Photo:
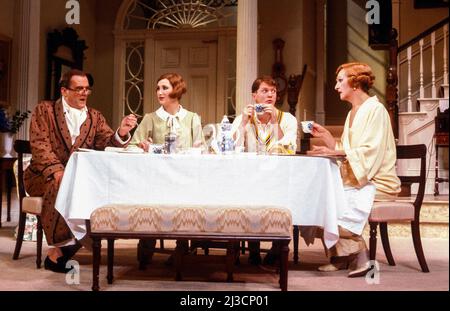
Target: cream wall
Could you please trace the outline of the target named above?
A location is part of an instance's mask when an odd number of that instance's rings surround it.
[[[88,72],[94,72],[95,66],[95,56],[96,42],[95,31],[96,27],[95,14],[96,0],[80,0],[80,24],[68,25],[65,20],[65,17],[68,10],[65,7],[67,0],[41,0],[41,14],[40,37],[41,46],[40,47],[40,65],[39,88],[39,98],[44,100],[45,92],[45,87],[47,64],[47,57],[46,53],[47,41],[47,33],[55,30],[56,29],[61,31],[63,29],[70,26],[76,30],[81,40],[85,40],[88,47],[88,49],[84,51],[85,59],[83,65],[83,69]],[[95,108],[99,108],[94,101],[90,101],[89,105]]]
[[[95,36],[96,40],[95,59],[95,64],[93,74],[95,80],[94,91],[91,97],[92,103],[95,103],[96,107],[101,111],[112,127],[116,128],[119,124],[112,124],[113,116],[113,89],[114,67],[114,41],[113,32],[116,16],[122,0],[97,0],[95,9],[96,15],[96,21]]]
[[[373,50],[368,45],[368,26],[365,20],[366,10],[352,1],[348,1],[347,12],[349,26],[347,30],[348,44],[348,61],[360,61],[370,65],[376,78],[370,95],[377,95],[381,102],[385,103],[386,79],[386,69],[388,65],[388,55],[387,51]]]
[[[77,31],[80,40],[85,40],[88,48],[84,51],[85,59],[83,65],[83,69],[93,75],[95,81],[93,94],[90,96],[88,105],[101,111],[109,122],[112,122],[113,82],[114,68],[113,64],[114,54],[114,45],[113,30],[117,11],[122,1],[120,0],[80,0],[80,24],[68,25],[65,21],[65,17],[68,10],[65,8],[66,0],[41,0],[41,38],[40,57],[39,98],[44,100],[47,59],[46,59],[47,33],[56,29],[61,30],[67,27],[72,27]],[[110,124],[114,127],[117,125]]]
[[[419,9],[414,9],[414,0],[400,0],[400,21],[399,42],[399,46],[407,42],[427,29],[432,26],[449,16],[449,8]]]
[[[10,38],[12,38],[14,33],[14,5],[15,1],[13,0],[0,0],[0,35],[6,36]]]
[[[325,95],[325,125],[342,125],[345,120],[345,116],[348,110],[348,105],[340,101],[334,90],[335,80],[335,69],[341,64],[347,62],[347,57],[348,53],[347,46],[348,38],[347,25],[347,1],[340,0],[342,2],[330,1],[327,2],[327,32],[326,37],[327,61]]]
[[[275,60],[275,56],[272,41],[277,38],[281,38],[285,41],[285,45],[283,53],[283,61],[285,65],[287,78],[292,74],[300,74],[303,67],[304,60],[302,55],[303,43],[303,1],[281,0],[259,0],[258,4],[259,14],[259,58],[259,74],[266,74],[271,75],[272,71],[272,66]],[[289,108],[287,102],[287,94],[282,109],[288,112]]]
[[[338,95],[334,89],[335,83],[335,72],[338,66],[343,63],[357,61],[363,62],[369,64],[372,68],[376,78],[374,86],[370,94],[378,96],[381,102],[385,103],[386,74],[386,70],[388,62],[388,56],[386,51],[376,51],[369,47],[368,42],[368,26],[365,20],[366,11],[364,5],[361,1],[348,0],[340,3],[328,1],[328,24],[334,26],[328,27],[327,38],[327,80],[325,106],[327,125],[343,125],[347,114],[351,105],[341,101]]]

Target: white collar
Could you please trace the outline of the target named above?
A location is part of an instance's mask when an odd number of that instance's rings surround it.
[[[180,123],[178,122],[185,118],[187,114],[187,110],[185,109],[180,105],[179,108],[178,112],[174,115],[169,114],[162,106],[156,111],[157,116],[163,120],[166,121],[167,127],[169,127],[171,132],[177,132],[181,127]]]
[[[65,99],[63,95],[62,98],[61,96],[62,100],[63,108],[65,112],[74,112],[78,111],[80,113],[89,111],[88,110],[86,106],[80,109],[75,108],[70,106]]]
[[[177,113],[174,115],[169,114],[168,112],[164,110],[163,106],[159,106],[161,107],[156,111],[157,116],[163,120],[166,121],[169,119],[176,117],[180,120],[183,120],[186,116],[188,111],[185,109],[180,105],[179,107],[180,107]]]

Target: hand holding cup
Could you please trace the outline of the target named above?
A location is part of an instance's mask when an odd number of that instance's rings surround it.
[[[308,134],[312,133],[312,132],[314,125],[314,121],[302,121],[301,123],[303,132],[306,133],[310,133]]]

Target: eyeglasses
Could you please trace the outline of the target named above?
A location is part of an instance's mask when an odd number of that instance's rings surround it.
[[[92,93],[92,88],[90,87],[77,87],[74,89],[67,87],[66,89],[76,92],[76,93],[82,95],[80,94],[86,93],[84,94],[88,95]]]
[[[277,90],[275,89],[260,89],[262,90],[258,90],[258,92],[264,95],[269,94],[267,93],[276,94],[277,92]]]

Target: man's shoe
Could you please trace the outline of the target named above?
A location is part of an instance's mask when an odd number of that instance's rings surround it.
[[[45,259],[44,263],[44,267],[47,271],[48,270],[59,273],[66,273],[72,270],[72,268],[66,268],[67,259],[66,261],[64,257],[65,256],[58,257],[57,259],[57,263],[53,262],[48,256]]]
[[[76,241],[76,244],[68,246],[60,247],[61,253],[62,251],[63,256],[66,261],[70,260],[82,246],[82,244],[78,241]]]

